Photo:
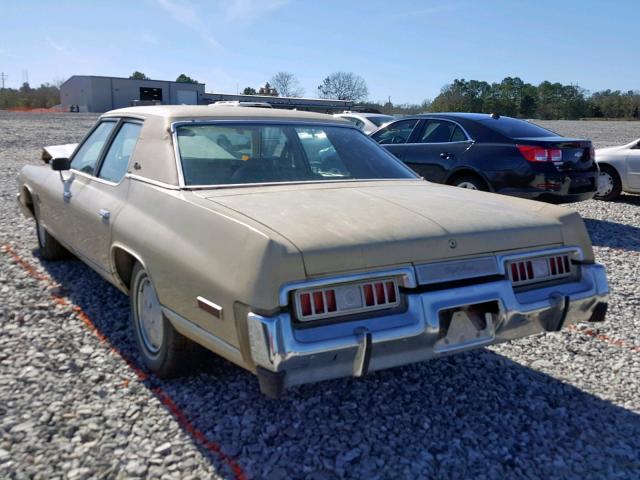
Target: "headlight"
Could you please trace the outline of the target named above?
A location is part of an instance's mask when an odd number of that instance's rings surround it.
[[[367,312],[394,308],[400,304],[400,298],[397,280],[393,278],[383,278],[372,281],[367,281],[297,290],[295,294],[295,303],[296,317],[301,321],[308,321]]]

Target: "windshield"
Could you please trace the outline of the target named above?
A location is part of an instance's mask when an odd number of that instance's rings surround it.
[[[412,179],[416,177],[410,170],[370,139],[355,129],[331,126],[266,124],[224,124],[183,125],[177,128],[177,137],[185,184],[189,186],[208,185],[363,179]]]
[[[510,138],[537,137],[543,137],[558,136],[558,134],[526,121],[507,117],[502,117],[498,119],[492,119],[480,120],[480,123],[490,129]]]
[[[390,121],[394,120],[394,116],[384,115],[381,115],[377,116],[368,116],[367,119],[379,127],[386,123],[390,122]]]

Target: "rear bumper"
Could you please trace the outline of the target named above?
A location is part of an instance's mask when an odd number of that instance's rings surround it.
[[[412,363],[527,336],[546,331],[556,331],[566,325],[582,321],[599,321],[603,319],[608,295],[608,285],[604,268],[599,264],[582,265],[579,281],[516,293],[508,280],[504,280],[423,293],[410,293],[406,295],[406,309],[403,313],[370,319],[303,329],[294,328],[290,314],[284,313],[270,317],[249,313],[248,320],[251,354],[257,366],[262,389],[267,393],[275,382],[277,392],[289,386],[346,376],[361,376],[367,372]],[[440,319],[442,310],[485,303],[496,302],[499,307],[497,313],[489,315],[486,327],[476,332],[475,337],[453,342],[448,327]]]
[[[496,193],[504,194],[528,199],[544,201],[552,203],[570,203],[592,199],[597,191],[597,171],[550,175],[548,174],[537,174],[533,181],[529,182],[527,186],[521,187],[516,187],[506,186],[496,189]]]

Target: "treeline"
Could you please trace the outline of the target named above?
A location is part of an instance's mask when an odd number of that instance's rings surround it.
[[[536,86],[525,82],[517,77],[507,77],[499,83],[489,83],[484,81],[457,79],[451,84],[445,86],[437,97],[431,102],[429,110],[433,112],[456,111],[465,112],[498,113],[505,115],[526,118],[551,119],[607,118],[640,118],[640,91],[627,91],[627,92],[607,90],[596,92],[590,95],[588,91],[576,85],[566,85],[545,81]]]
[[[19,89],[5,88],[0,90],[0,109],[25,108],[25,109],[40,108],[50,108],[60,104],[60,92],[57,86],[46,83],[37,88],[31,88],[29,84],[25,82]]]
[[[640,119],[640,91],[603,90],[592,94],[577,85],[566,85],[545,81],[536,86],[522,81],[519,77],[507,77],[499,83],[490,83],[483,81],[458,79],[442,88],[441,93],[432,101],[426,100],[418,104],[400,104],[369,102],[365,101],[358,104],[366,108],[390,114],[413,114],[425,112],[476,112],[493,113],[524,118],[553,119],[604,118]],[[37,88],[31,88],[27,82],[18,89],[0,89],[0,109],[23,108],[49,108],[60,104],[60,92],[58,86],[46,83]],[[366,95],[366,85],[360,77],[354,76],[355,81],[341,81],[337,85],[349,91],[348,99]],[[281,90],[293,96],[299,85],[294,77],[281,81],[282,71],[274,79]],[[328,88],[333,85],[332,78],[339,74],[334,74],[326,78],[322,86]],[[322,97],[329,98],[339,97],[320,92]],[[357,92],[348,90],[352,87],[362,87]],[[337,72],[343,75],[354,75]],[[186,79],[194,81],[182,74]]]

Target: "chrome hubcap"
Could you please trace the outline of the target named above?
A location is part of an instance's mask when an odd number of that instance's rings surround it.
[[[152,353],[157,353],[161,347],[164,335],[164,328],[162,311],[155,290],[148,277],[142,280],[138,286],[137,299],[137,314],[139,327],[142,339],[147,349]]]
[[[474,190],[478,190],[477,186],[470,182],[462,182],[458,184],[457,183],[457,187],[462,188]]]
[[[612,177],[609,173],[601,171],[598,178],[598,186],[596,194],[597,196],[604,197],[611,193],[613,189],[614,185],[614,181]]]

